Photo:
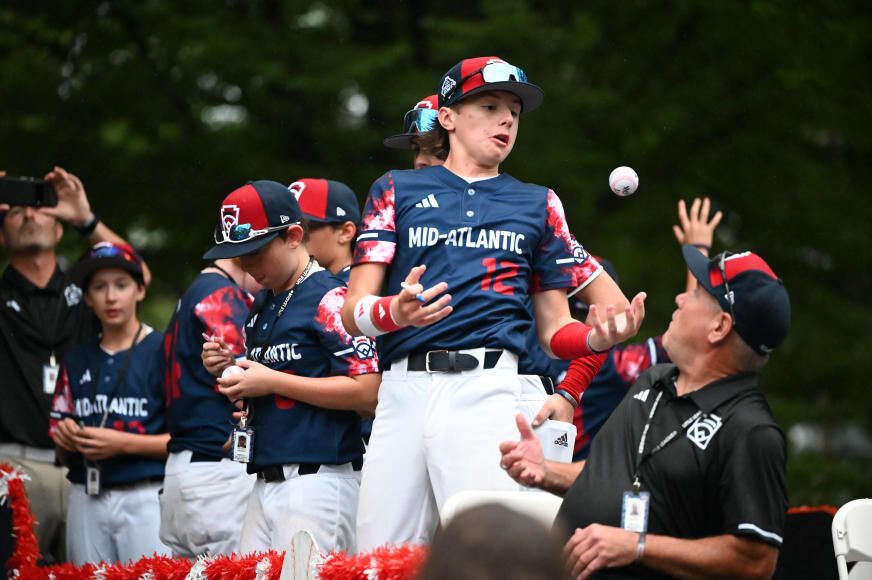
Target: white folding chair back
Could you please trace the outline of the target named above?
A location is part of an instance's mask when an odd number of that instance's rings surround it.
[[[460,512],[479,505],[488,504],[498,504],[531,517],[541,522],[545,527],[551,527],[562,502],[562,498],[546,492],[508,491],[482,491],[472,490],[459,492],[448,498],[444,504],[440,513],[440,521],[443,528]]]
[[[844,504],[835,514],[832,524],[832,536],[838,571],[840,580],[872,580],[872,499],[857,499]],[[851,571],[849,576],[847,565],[850,562],[858,562]]]

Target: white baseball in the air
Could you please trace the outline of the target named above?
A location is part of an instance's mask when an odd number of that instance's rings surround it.
[[[226,368],[222,373],[222,378],[227,378],[244,372],[244,368],[234,365]]]
[[[637,173],[631,168],[627,166],[621,166],[614,169],[609,176],[609,185],[611,190],[617,195],[622,197],[631,195],[637,190],[639,183],[639,179]]]

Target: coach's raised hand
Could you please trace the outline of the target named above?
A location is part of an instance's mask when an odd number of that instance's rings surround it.
[[[441,320],[450,314],[454,308],[449,304],[452,298],[450,294],[443,294],[448,288],[447,283],[441,282],[426,289],[420,283],[420,279],[426,269],[426,265],[421,265],[412,268],[406,278],[402,290],[391,303],[391,315],[398,326],[425,326]],[[422,296],[423,300],[419,300],[418,296]],[[440,297],[431,303],[438,296]]]

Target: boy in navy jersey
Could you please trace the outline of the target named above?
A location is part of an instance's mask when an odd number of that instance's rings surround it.
[[[533,321],[527,302],[531,297],[541,344],[556,357],[571,359],[583,369],[581,380],[548,398],[537,417],[570,421],[583,383],[597,372],[609,347],[635,334],[644,314],[642,294],[629,303],[617,286],[570,235],[559,198],[548,188],[520,182],[498,170],[514,145],[521,111],[529,112],[543,102],[543,90],[528,82],[523,71],[493,56],[463,60],[443,76],[439,89],[439,123],[421,143],[434,151],[449,151],[444,166],[387,173],[372,186],[365,209],[343,314],[344,326],[354,334],[381,335],[379,346],[385,373],[362,487],[357,546],[364,551],[386,543],[427,542],[435,529],[438,509],[451,494],[467,489],[517,489],[516,485],[499,467],[498,443],[514,431],[514,416],[519,407],[522,388],[517,366]],[[566,293],[578,291],[592,307],[592,328],[571,319]],[[390,296],[377,297],[385,280]]]
[[[159,539],[159,515],[158,492],[163,479],[167,440],[161,380],[162,371],[161,334],[140,322],[136,315],[137,306],[145,297],[142,262],[129,245],[103,242],[94,246],[72,269],[71,278],[85,290],[84,298],[101,321],[102,332],[99,339],[81,344],[65,356],[52,404],[50,433],[56,444],[59,458],[68,466],[71,486],[67,519],[67,554],[74,564],[136,560],[145,555],[170,553]]]
[[[270,181],[254,181],[232,192],[222,203],[220,227],[216,230],[216,246],[204,256],[210,259],[240,256],[242,268],[266,288],[258,295],[245,326],[247,359],[237,363],[244,371],[219,381],[221,392],[234,401],[245,400],[245,423],[234,437],[233,453],[239,460],[248,460],[248,472],[258,474],[242,528],[241,553],[270,549],[285,550],[296,531],[309,530],[321,551],[355,550],[355,522],[363,449],[358,412],[372,414],[380,379],[373,341],[364,337],[352,339],[341,325],[340,310],[347,290],[343,281],[318,265],[303,245],[300,206],[284,185]],[[233,364],[232,355],[215,342],[206,342],[203,348],[204,365],[215,376]]]
[[[305,236],[304,243],[308,252],[324,267],[347,283],[351,268],[353,244],[360,225],[360,207],[356,195],[348,186],[340,182],[324,179],[302,178],[287,186],[299,203],[305,223]]]
[[[232,404],[218,391],[215,378],[202,366],[201,354],[204,334],[222,340],[234,357],[244,357],[243,327],[253,300],[247,289],[260,289],[242,269],[238,259],[224,259],[213,262],[203,269],[180,299],[164,338],[165,371],[164,376],[168,427],[171,434],[163,492],[161,496],[161,540],[178,556],[191,558],[204,554],[213,555],[238,553],[241,527],[254,477],[248,474],[244,465],[231,460],[222,448],[231,433]]]

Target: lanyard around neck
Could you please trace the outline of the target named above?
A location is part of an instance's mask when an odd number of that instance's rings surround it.
[[[279,310],[274,318],[273,323],[265,340],[260,345],[260,351],[257,357],[251,357],[257,362],[262,363],[263,361],[265,350],[269,345],[274,331],[281,317],[285,311],[292,297],[299,286],[308,276],[314,262],[314,257],[310,255],[308,264],[286,295]],[[265,300],[256,316],[256,320],[260,320],[264,310],[269,300]],[[255,351],[253,343],[247,349],[249,354]]]
[[[119,373],[118,378],[110,391],[106,393],[106,401],[103,415],[99,427],[104,428],[108,418],[109,412],[110,404],[124,378],[130,362],[134,348],[143,329],[143,324],[140,322],[137,332],[125,357],[123,365]],[[95,350],[93,363],[92,382],[92,404],[95,409],[97,408],[97,400],[96,402],[99,373],[99,353],[100,347],[98,339]]]
[[[646,453],[644,450],[646,440],[649,429],[663,394],[663,390],[659,391],[649,414],[648,419],[643,428],[637,452],[634,476],[633,487],[634,493],[638,494],[641,488],[640,477],[640,469],[643,463],[662,450],[675,439],[679,432],[684,431],[690,424],[701,416],[703,412],[699,410],[681,424],[680,428],[676,428],[668,434],[656,445]]]

